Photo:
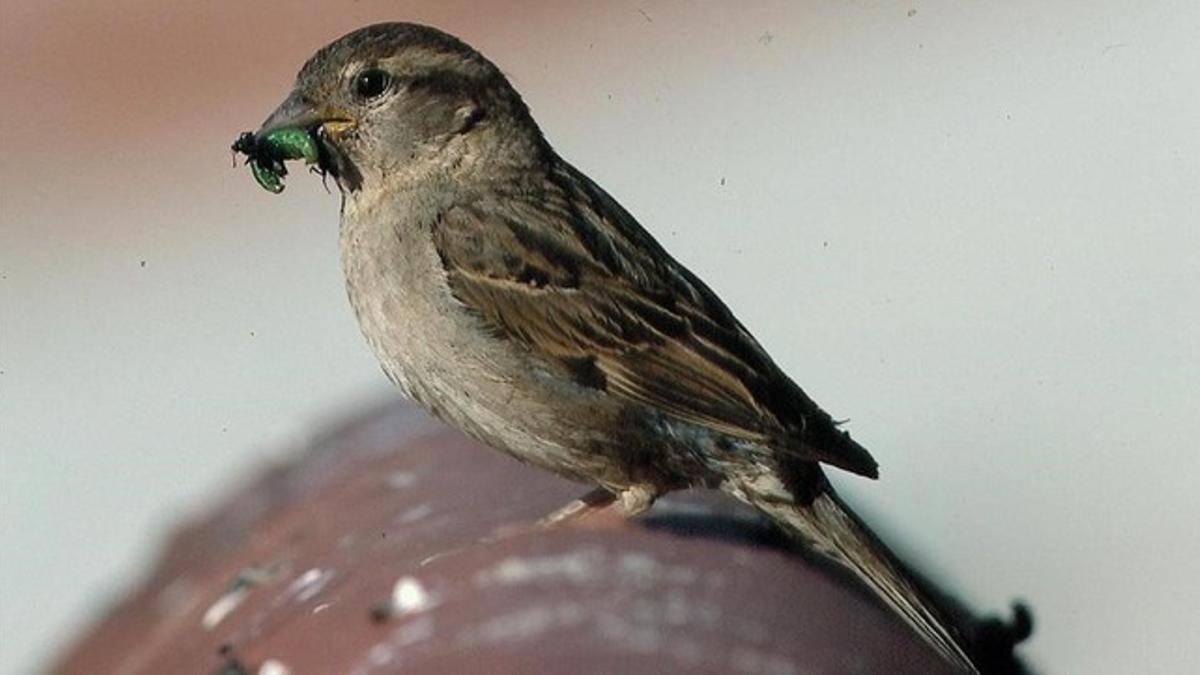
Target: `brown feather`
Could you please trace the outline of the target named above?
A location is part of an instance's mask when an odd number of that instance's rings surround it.
[[[727,436],[767,444],[785,456],[829,463],[863,475],[876,476],[876,465],[867,452],[835,428],[833,421],[776,367],[759,344],[705,285],[668,255],[615,201],[569,165],[556,158],[541,181],[444,212],[433,232],[455,298],[481,316],[496,335],[517,340],[545,360],[575,373],[583,362],[603,375],[587,380],[613,395]]]

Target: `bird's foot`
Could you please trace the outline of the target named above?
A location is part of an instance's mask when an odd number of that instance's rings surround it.
[[[641,484],[636,484],[622,491],[617,497],[617,507],[623,516],[630,518],[638,516],[648,510],[659,496],[659,491],[649,485]]]
[[[568,522],[579,521],[586,518],[593,521],[601,515],[607,513],[612,515],[603,520],[615,520],[609,525],[615,525],[627,519],[635,517],[649,509],[660,494],[653,486],[644,484],[635,484],[616,494],[605,488],[597,488],[540,519],[536,525],[541,528],[549,528]]]

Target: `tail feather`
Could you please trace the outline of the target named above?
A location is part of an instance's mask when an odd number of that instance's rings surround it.
[[[849,571],[869,588],[877,598],[898,615],[947,661],[967,672],[979,672],[956,638],[953,630],[933,605],[900,570],[899,566],[884,546],[829,488],[821,492],[807,505],[797,504],[776,480],[767,480],[771,485],[765,490],[761,479],[748,483],[740,483],[730,491],[737,497],[763,511],[811,549]]]

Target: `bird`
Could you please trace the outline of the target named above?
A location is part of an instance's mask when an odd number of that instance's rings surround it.
[[[759,510],[805,549],[847,571],[957,670],[978,672],[963,639],[884,545],[834,491],[824,466],[874,479],[879,473],[873,456],[787,376],[720,298],[658,243],[619,202],[552,149],[524,101],[497,66],[458,37],[415,23],[382,23],[356,30],[319,49],[300,69],[291,92],[253,135],[237,142],[273,165],[269,150],[254,145],[299,128],[318,146],[282,158],[314,157],[319,171],[333,178],[341,195],[339,246],[347,293],[362,333],[386,375],[408,397],[467,434],[520,460],[594,487],[593,491],[546,518],[551,524],[589,508],[610,506],[629,517],[639,515],[665,493],[692,487],[718,489]],[[277,178],[255,164],[256,177],[275,192]]]

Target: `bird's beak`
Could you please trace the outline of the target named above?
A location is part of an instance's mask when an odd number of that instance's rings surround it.
[[[297,91],[293,91],[285,100],[264,122],[256,134],[260,138],[272,131],[285,128],[299,128],[315,133],[319,131],[330,140],[337,141],[355,129],[357,124],[348,114],[327,106],[317,106]]]
[[[318,169],[332,175],[343,190],[354,191],[360,187],[362,178],[360,172],[347,155],[341,142],[354,133],[358,125],[355,119],[348,113],[330,106],[316,104],[295,89],[285,100],[263,123],[255,135],[255,139],[262,139],[271,132],[282,129],[300,129],[305,131],[317,142],[319,149]]]

